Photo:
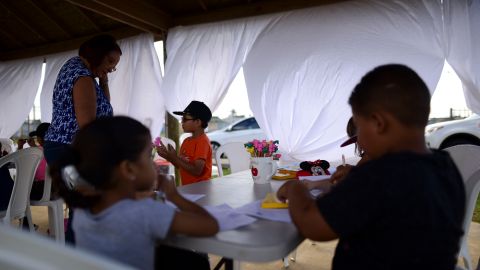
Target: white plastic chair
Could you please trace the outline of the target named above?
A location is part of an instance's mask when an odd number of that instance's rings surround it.
[[[43,156],[42,150],[35,147],[26,149],[22,149],[1,158],[0,159],[0,167],[10,162],[14,162],[16,169],[16,177],[10,198],[9,204],[7,210],[0,212],[0,221],[7,224],[11,225],[12,220],[20,219],[27,216],[28,220],[31,220],[29,205],[29,201],[30,193],[37,167]],[[34,231],[33,224],[29,222],[30,231]]]
[[[464,265],[467,270],[474,270],[467,241],[469,229],[476,203],[480,190],[480,146],[470,145],[458,145],[449,148],[443,149],[449,152],[460,172],[464,182],[466,190],[466,210],[463,225],[464,234],[461,239],[459,256],[463,258]]]
[[[51,199],[51,192],[52,180],[48,171],[48,166],[46,166],[45,171],[44,189],[42,198],[39,200],[31,200],[30,203],[31,206],[47,206],[48,208],[49,225],[50,233],[53,233],[57,242],[64,244],[65,242],[64,219],[64,212],[63,207],[64,203],[63,199],[59,198]],[[32,220],[29,220],[29,223],[32,223]]]
[[[81,270],[85,269],[108,270],[112,269],[123,270],[132,270],[134,269],[106,258],[101,257],[67,246],[61,246],[37,235],[27,233],[4,226],[0,225],[0,269],[19,270],[43,270],[60,269]]]
[[[231,142],[220,146],[217,150],[215,154],[215,159],[218,169],[219,178],[223,176],[222,164],[221,159],[222,153],[228,158],[230,167],[231,173],[240,172],[238,171],[246,170],[250,168],[250,154],[245,150],[244,143],[240,142]]]

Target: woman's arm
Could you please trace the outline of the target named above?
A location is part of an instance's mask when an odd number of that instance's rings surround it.
[[[108,77],[106,76],[104,77],[100,77],[99,79],[99,83],[107,99],[110,101],[110,97],[108,81]]]
[[[95,86],[92,77],[80,77],[75,83],[73,89],[73,102],[74,106],[75,114],[79,128],[81,128],[92,121],[96,119],[96,112],[97,106]]]

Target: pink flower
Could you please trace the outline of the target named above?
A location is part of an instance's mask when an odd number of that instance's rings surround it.
[[[154,143],[155,146],[161,146],[161,138],[160,137],[156,137],[153,143]]]

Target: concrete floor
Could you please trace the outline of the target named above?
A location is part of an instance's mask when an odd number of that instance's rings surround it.
[[[290,262],[289,270],[307,270],[311,269],[320,270],[324,270],[331,269],[331,263],[336,245],[336,241],[333,241],[324,243],[316,242],[314,243],[309,240],[305,240],[297,249],[296,262]],[[469,235],[469,244],[471,254],[475,267],[480,257],[480,223],[476,223],[472,222]],[[35,224],[39,225],[38,232],[46,235],[48,227],[48,212],[46,207],[32,207],[32,217]],[[272,262],[259,264],[249,263],[242,263],[242,270],[248,270],[260,269],[265,270],[277,270],[283,268],[283,262],[280,260]],[[220,258],[212,255],[211,258],[212,269]]]

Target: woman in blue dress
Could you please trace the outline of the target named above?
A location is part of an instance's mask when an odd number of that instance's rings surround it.
[[[100,35],[92,38],[83,43],[79,49],[79,55],[71,58],[62,66],[57,77],[53,93],[53,111],[51,124],[45,136],[44,150],[44,154],[48,164],[52,164],[61,157],[63,150],[70,145],[77,131],[95,119],[102,117],[109,117],[113,116],[113,110],[110,101],[110,94],[108,84],[108,73],[114,72],[122,54],[121,50],[115,39],[111,36],[107,35]],[[71,228],[67,228],[66,239],[69,243],[74,243],[73,233]]]

